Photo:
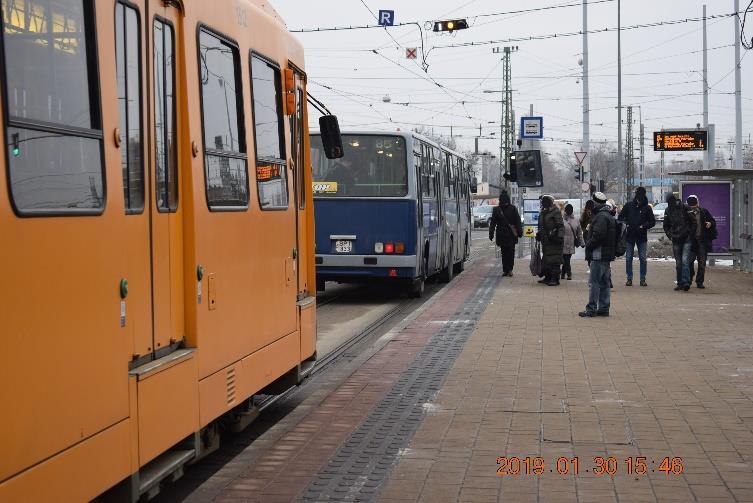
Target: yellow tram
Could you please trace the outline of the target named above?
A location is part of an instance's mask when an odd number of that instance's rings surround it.
[[[315,353],[315,283],[311,181],[303,50],[266,0],[2,0],[2,168],[0,174],[0,374],[0,501],[84,501],[108,491],[122,491],[133,499],[157,490],[160,479],[216,447],[218,420],[240,423],[254,412],[248,400],[253,394],[297,383]]]

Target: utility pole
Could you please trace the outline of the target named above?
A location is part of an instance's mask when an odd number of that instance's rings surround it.
[[[504,179],[502,174],[509,171],[509,154],[511,153],[514,142],[514,119],[512,107],[511,66],[511,53],[518,50],[518,46],[506,46],[502,48],[496,47],[492,50],[495,53],[503,52],[503,76],[504,84],[503,91],[504,95],[500,128],[500,183]],[[504,187],[509,190],[509,180],[504,180]]]
[[[621,113],[622,105],[622,87],[621,82],[622,76],[621,53],[621,1],[617,0],[618,18],[618,28],[617,32],[618,38],[618,117],[618,149],[617,153],[618,173],[624,178],[625,174],[624,167],[622,137],[622,117]],[[623,189],[622,193],[625,193],[624,187]]]
[[[583,44],[582,67],[583,100],[582,104],[583,112],[582,151],[587,153],[582,165],[583,180],[591,184],[590,167],[590,118],[589,85],[588,76],[589,70],[588,47],[588,33],[587,8],[588,0],[583,0]]]
[[[737,14],[732,18],[735,25],[735,98],[736,122],[736,135],[735,158],[735,168],[739,169],[743,169],[742,146],[742,113],[741,90],[741,42],[739,13],[739,0],[734,0],[734,12]]]
[[[709,92],[708,79],[708,56],[707,33],[707,6],[703,4],[703,127],[707,130],[707,134],[711,134],[708,130],[709,112],[708,96]],[[704,169],[710,169],[711,164],[710,159],[713,154],[708,148],[704,153]]]
[[[633,107],[628,105],[627,109],[626,126],[627,124],[626,138],[626,157],[625,184],[625,191],[626,197],[625,201],[629,201],[633,191],[634,179],[634,151],[633,128]]]

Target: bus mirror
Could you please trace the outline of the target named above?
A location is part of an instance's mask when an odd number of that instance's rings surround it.
[[[325,154],[328,159],[335,159],[342,158],[344,154],[342,139],[338,122],[337,117],[333,115],[324,115],[319,118],[319,125],[322,144]]]
[[[470,191],[472,194],[476,194],[478,190],[478,182],[476,177],[471,178]]]

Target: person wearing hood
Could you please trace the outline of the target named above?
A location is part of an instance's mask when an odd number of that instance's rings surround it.
[[[691,221],[686,206],[671,193],[665,198],[668,205],[665,211],[663,225],[663,229],[667,237],[672,241],[673,253],[676,264],[676,284],[675,291],[683,290],[688,292],[691,282],[689,264],[692,243],[691,238]]]
[[[607,202],[606,196],[602,192],[597,192],[592,196],[595,203],[590,231],[586,243],[586,257],[590,262],[589,293],[589,300],[585,310],[578,314],[582,317],[609,316],[611,291],[610,287],[611,279],[611,271],[610,266],[615,257],[615,251],[617,223],[612,214],[613,206]]]
[[[571,204],[567,204],[564,209],[564,214],[563,219],[565,232],[564,233],[563,256],[564,261],[561,275],[561,279],[572,280],[571,258],[577,248],[584,245],[582,229],[578,220],[573,213],[574,209]]]
[[[635,248],[638,248],[640,281],[641,286],[647,286],[646,278],[647,272],[647,231],[655,226],[655,219],[652,209],[649,207],[645,187],[636,187],[634,200],[624,205],[618,216],[618,220],[626,224],[626,242],[627,246],[625,255],[626,273],[626,286],[633,286],[633,260]]]
[[[536,240],[541,242],[542,246],[543,264],[545,275],[539,282],[550,286],[556,286],[560,284],[560,267],[563,262],[564,226],[562,215],[559,209],[554,203],[554,199],[551,195],[546,195],[541,198],[541,209],[539,219],[539,229],[536,236]]]
[[[695,275],[697,289],[705,289],[704,285],[707,254],[711,249],[713,240],[717,237],[716,221],[708,210],[699,206],[699,201],[697,195],[690,195],[686,201],[691,224],[691,253],[688,262],[689,264],[690,282],[691,284]],[[697,259],[698,265],[697,276],[694,270],[694,264]]]
[[[503,271],[503,276],[512,276],[513,272],[515,252],[515,247],[523,231],[520,215],[516,207],[511,204],[510,197],[506,190],[501,192],[499,200],[499,205],[494,208],[489,223],[489,241],[493,240],[496,232],[496,245],[500,247],[501,251]]]

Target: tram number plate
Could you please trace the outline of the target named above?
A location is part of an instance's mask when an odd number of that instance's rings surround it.
[[[335,243],[335,251],[338,253],[348,253],[352,252],[352,241],[348,240],[336,240]]]

